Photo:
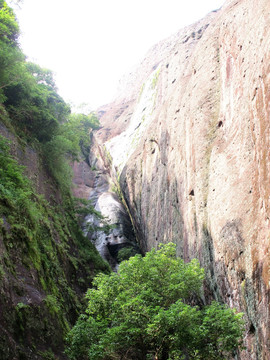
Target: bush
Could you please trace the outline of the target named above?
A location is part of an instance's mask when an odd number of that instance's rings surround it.
[[[135,360],[160,359],[164,360],[183,359],[227,359],[231,353],[241,345],[243,329],[242,314],[237,314],[226,306],[215,302],[210,305],[200,308],[194,305],[190,305],[200,293],[204,276],[204,271],[196,260],[186,263],[176,257],[176,248],[174,244],[168,244],[163,246],[158,250],[152,250],[144,257],[137,255],[120,264],[118,273],[107,275],[102,274],[97,276],[94,281],[95,288],[88,290],[87,296],[88,304],[86,315],[82,315],[68,336],[68,345],[67,353],[71,359],[112,360],[112,359]]]
[[[119,263],[125,260],[127,260],[131,257],[136,255],[137,253],[138,255],[138,250],[132,246],[128,246],[119,250],[117,257],[117,259]]]

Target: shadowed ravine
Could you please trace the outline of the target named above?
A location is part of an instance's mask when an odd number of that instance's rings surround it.
[[[90,161],[90,167],[85,161],[74,165],[75,177],[75,194],[90,200],[92,205],[104,218],[105,222],[109,227],[106,232],[101,230],[105,223],[94,214],[90,214],[86,216],[83,225],[84,234],[90,239],[97,249],[100,254],[110,265],[113,270],[117,272],[118,264],[118,251],[126,247],[139,251],[134,234],[133,227],[125,207],[116,193],[112,191],[112,188],[116,188],[106,166],[99,155],[99,159],[95,156],[95,152],[100,150],[95,148],[95,142],[93,141],[89,163]]]

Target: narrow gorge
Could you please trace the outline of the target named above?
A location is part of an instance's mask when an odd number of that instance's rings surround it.
[[[72,114],[70,107],[57,93],[52,72],[26,61],[18,45],[19,30],[13,10],[4,1],[0,0],[0,25],[5,24],[0,30],[0,119],[0,345],[0,360],[57,360],[78,359],[80,355],[68,356],[68,337],[73,328],[79,346],[86,346],[89,336],[83,332],[90,322],[84,312],[89,300],[85,294],[97,285],[94,279],[109,274],[116,276],[120,261],[138,253],[145,254],[162,244],[175,243],[177,255],[187,262],[196,258],[205,270],[205,281],[197,300],[202,308],[214,299],[243,314],[245,325],[244,348],[235,352],[234,360],[270,360],[270,77],[270,0],[227,0],[221,9],[215,10],[199,21],[180,30],[151,48],[139,65],[121,79],[116,100],[97,109],[95,114]],[[143,358],[168,359],[171,355],[168,349],[162,350],[161,356],[146,351]],[[180,355],[173,353],[174,358],[190,358],[184,346]]]
[[[118,96],[114,102],[102,107],[98,111],[102,128],[94,132],[94,139],[91,152],[96,155],[90,166],[103,169],[120,188],[134,227],[135,235],[143,252],[164,243],[173,242],[177,244],[177,253],[186,260],[198,258],[206,271],[207,279],[205,291],[206,297],[218,299],[244,313],[247,326],[244,349],[238,359],[266,359],[270,358],[269,305],[269,289],[270,189],[269,182],[270,160],[270,106],[269,76],[270,62],[270,3],[266,0],[228,0],[220,10],[211,13],[203,19],[154,46],[147,54],[139,66],[122,80]]]
[[[97,145],[92,135],[91,140],[92,144],[89,159],[73,163],[73,171],[74,195],[78,198],[89,200],[94,208],[95,212],[86,216],[82,224],[82,226],[85,236],[94,244],[102,258],[109,263],[112,269],[117,272],[119,262],[118,259],[119,251],[124,248],[129,249],[129,254],[141,253],[137,244],[131,220],[126,208],[121,198],[120,190],[111,174],[111,165],[106,154],[104,155],[101,148]],[[96,213],[99,213],[103,218],[97,217]]]

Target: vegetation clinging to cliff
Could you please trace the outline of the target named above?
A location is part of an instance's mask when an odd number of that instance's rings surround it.
[[[50,140],[54,132],[62,121],[64,121],[70,112],[70,108],[57,93],[55,84],[52,72],[37,65],[25,61],[25,57],[18,44],[19,28],[14,14],[12,9],[8,7],[5,1],[0,0],[0,103],[4,104],[5,108],[9,115],[9,120],[6,125],[10,127],[15,126],[21,133],[24,137],[35,138],[42,142]]]
[[[83,235],[79,228],[72,199],[67,194],[62,202],[58,188],[51,189],[49,199],[38,193],[31,182],[25,175],[26,169],[18,163],[10,153],[9,143],[5,138],[0,137],[0,245],[1,249],[0,258],[0,307],[5,310],[0,314],[0,320],[5,332],[1,332],[0,353],[5,354],[4,359],[9,359],[14,356],[6,334],[20,340],[16,348],[18,352],[24,346],[29,346],[32,350],[48,340],[53,348],[61,346],[63,334],[69,329],[70,324],[74,321],[80,306],[82,292],[86,290],[90,284],[95,271],[103,270],[108,272],[108,267],[102,260],[94,247]],[[48,188],[54,185],[47,176]],[[31,297],[33,293],[38,294],[39,300]],[[27,360],[27,350],[21,350]],[[27,274],[27,279],[23,280],[26,275],[22,278],[22,274]],[[13,294],[13,299],[9,299],[9,294]]]
[[[68,191],[72,185],[72,177],[70,163],[72,161],[79,160],[82,156],[87,162],[88,160],[90,145],[90,137],[89,133],[92,129],[96,129],[99,125],[97,117],[93,114],[86,115],[84,114],[70,114],[65,122],[61,123],[53,134],[50,140],[43,144],[42,148],[44,156],[44,160],[48,167],[49,171],[63,191]]]
[[[0,0],[0,131],[4,136],[0,138],[0,306],[0,357],[4,360],[13,359],[54,358],[53,353],[61,353],[63,338],[81,310],[83,294],[91,284],[91,280],[98,271],[109,271],[108,265],[103,261],[90,241],[84,237],[78,223],[75,206],[70,190],[71,180],[70,161],[81,157],[87,157],[87,148],[90,142],[89,132],[98,126],[98,121],[94,114],[70,114],[70,108],[58,94],[52,72],[37,65],[26,61],[18,43],[19,28],[12,10],[5,1]]]
[[[68,336],[69,347],[67,352],[71,359],[89,359],[93,360],[126,359],[143,360],[152,359],[173,360],[186,358],[200,360],[200,359],[217,360],[226,359],[240,345],[243,331],[242,314],[237,314],[226,306],[215,302],[208,306],[195,306],[194,301],[200,292],[204,275],[204,271],[196,260],[186,263],[176,257],[176,249],[173,243],[162,246],[160,250],[153,249],[144,256],[138,255],[120,264],[118,274],[98,275],[93,282],[97,289],[90,289],[87,294],[88,306],[85,314],[81,316]]]
[[[29,140],[36,139],[42,143],[50,141],[57,135],[63,136],[63,132],[66,138],[72,141],[75,149],[77,148],[73,141],[80,131],[80,142],[85,151],[87,151],[86,137],[90,128],[98,128],[98,120],[92,113],[89,117],[83,114],[74,114],[70,115],[70,107],[58,94],[52,70],[42,68],[38,65],[30,62],[25,61],[25,57],[18,44],[19,28],[13,11],[4,0],[0,0],[0,104],[3,104],[9,116],[6,125],[10,127],[16,127],[16,133],[19,129],[21,135]],[[71,136],[71,129],[73,133]]]
[[[99,128],[98,118],[93,114],[71,114],[70,107],[58,94],[52,71],[30,62],[26,62],[18,44],[19,28],[13,11],[4,1],[0,0],[0,101],[1,111],[7,115],[0,117],[7,127],[31,143],[38,141],[39,147],[43,152],[45,161],[51,174],[64,192],[71,187],[70,161],[76,159],[82,155],[87,159],[90,145],[89,130]]]

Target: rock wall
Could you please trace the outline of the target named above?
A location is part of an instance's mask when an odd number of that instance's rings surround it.
[[[28,144],[17,136],[2,123],[2,107],[0,113],[0,142],[6,137],[10,143],[10,153],[16,166],[10,160],[8,171],[6,164],[9,159],[1,147],[1,170],[0,223],[0,360],[36,360],[53,359],[66,360],[64,340],[71,326],[73,326],[83,308],[85,292],[89,287],[97,271],[109,271],[108,265],[103,261],[92,244],[83,237],[75,215],[75,211],[69,196],[64,196],[45,166],[43,158],[37,148]],[[5,171],[9,173],[13,172],[14,182],[11,187],[3,175]],[[18,163],[24,166],[24,175],[29,179],[29,187],[27,181],[18,169]],[[24,191],[24,196],[17,190],[20,186]]]
[[[76,197],[82,198],[90,201],[94,209],[93,213],[86,216],[82,222],[82,226],[84,233],[95,246],[102,258],[108,262],[113,271],[117,271],[119,263],[118,254],[121,249],[126,248],[130,248],[134,252],[140,252],[136,242],[132,224],[128,213],[119,196],[119,190],[112,181],[110,171],[111,169],[110,162],[105,151],[95,142],[95,138],[92,138],[91,150],[88,162],[82,160],[72,164],[73,172],[73,181],[74,185],[73,192]],[[94,213],[97,212],[104,218],[101,218]]]
[[[100,109],[102,128],[95,134],[97,142],[103,143],[110,154],[113,167],[120,178],[121,187],[135,226],[137,236],[143,249],[147,250],[159,243],[173,241],[177,243],[178,253],[188,260],[197,256],[206,270],[207,278],[206,288],[216,299],[221,299],[245,313],[247,328],[245,341],[247,348],[239,355],[239,359],[270,359],[269,302],[269,290],[270,186],[269,181],[270,161],[270,3],[266,0],[232,0],[226,2],[221,10],[212,13],[197,23],[180,31],[151,49],[138,68],[126,80],[126,85],[115,102]]]

